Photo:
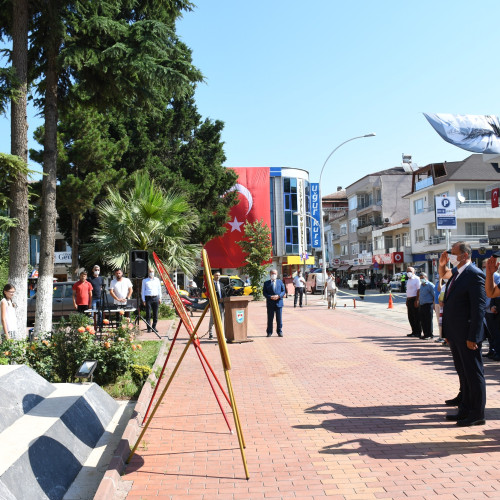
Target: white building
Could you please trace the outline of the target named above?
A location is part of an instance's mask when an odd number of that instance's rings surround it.
[[[446,230],[437,230],[435,218],[435,197],[440,196],[457,197],[457,228],[451,230],[449,237],[450,245],[457,241],[464,240],[471,244],[473,251],[473,260],[482,259],[491,255],[491,247],[488,240],[488,226],[500,225],[500,209],[492,209],[490,200],[487,195],[488,187],[500,180],[500,171],[496,163],[484,162],[481,154],[474,154],[462,161],[431,164],[414,171],[411,191],[405,197],[410,204],[411,249],[413,263],[425,269],[429,275],[436,272],[438,255],[446,249]]]

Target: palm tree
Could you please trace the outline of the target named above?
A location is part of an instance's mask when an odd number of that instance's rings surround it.
[[[198,220],[184,196],[176,191],[165,191],[156,185],[147,173],[137,173],[134,177],[135,185],[122,196],[117,189],[108,188],[108,198],[97,207],[99,227],[92,237],[92,242],[85,246],[82,252],[87,262],[101,262],[115,268],[127,268],[129,261],[129,253],[132,249],[155,251],[168,269],[181,269],[187,274],[194,274],[197,269],[200,257],[201,246],[188,243],[190,232],[197,227]]]

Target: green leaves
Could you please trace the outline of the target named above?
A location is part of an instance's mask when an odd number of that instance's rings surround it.
[[[99,260],[114,268],[127,267],[130,249],[136,249],[155,251],[169,268],[181,268],[185,272],[191,274],[196,270],[199,257],[200,246],[187,243],[190,233],[197,224],[197,217],[192,211],[185,197],[174,191],[165,192],[156,185],[146,173],[137,173],[134,178],[134,186],[122,196],[118,190],[108,189],[108,198],[97,207],[99,227],[94,234],[92,243],[86,245],[83,252],[90,261]]]

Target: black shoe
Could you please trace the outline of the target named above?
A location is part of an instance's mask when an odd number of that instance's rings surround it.
[[[432,335],[428,335],[430,336],[422,336],[421,339],[427,339],[425,340],[431,339],[435,336]]]
[[[407,337],[416,337],[420,338],[420,334],[412,333],[411,334],[407,334]]]
[[[490,358],[493,361],[498,361],[496,362],[500,361],[500,355],[496,354]]]
[[[283,333],[278,333],[279,338],[280,337],[283,337]]]
[[[449,406],[458,406],[462,399],[460,395],[457,395],[455,398],[447,400],[445,400],[445,404]]]
[[[475,426],[478,425],[485,425],[485,420],[484,418],[480,419],[478,419],[474,417],[467,417],[469,418],[462,419],[457,421],[457,425],[461,427]]]
[[[272,335],[272,333],[268,333],[267,336],[267,337],[271,337]]]
[[[448,421],[453,421],[458,422],[459,420],[463,420],[466,418],[465,415],[462,415],[458,413],[459,414],[447,414],[444,418]]]
[[[150,333],[151,331],[152,330],[148,328],[147,331],[147,333]]]
[[[490,349],[485,355],[485,357],[492,358],[495,356],[496,356],[496,352],[494,350]]]
[[[211,339],[213,339],[213,335],[214,334],[210,333],[208,338]]]

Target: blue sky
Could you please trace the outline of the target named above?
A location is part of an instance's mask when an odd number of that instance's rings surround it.
[[[411,154],[420,167],[432,162],[461,160],[470,154],[446,143],[433,130],[422,115],[423,111],[464,114],[499,114],[497,90],[500,74],[498,59],[500,5],[498,1],[486,0],[475,6],[465,0],[405,2],[389,0],[384,2],[320,0],[310,4],[295,0],[275,0],[244,2],[229,0],[194,0],[198,7],[179,22],[178,33],[193,52],[193,61],[205,74],[205,82],[197,87],[196,102],[202,116],[225,121],[223,137],[228,166],[296,167],[309,170],[311,182],[318,181],[321,168],[328,155],[340,143],[352,137],[373,132],[378,136],[350,142],[338,150],[327,163],[321,187],[323,194],[335,191],[337,186],[347,186],[366,174],[399,165],[402,153]],[[10,127],[8,118],[0,120],[0,151],[10,151]],[[30,134],[37,125],[30,117]]]

